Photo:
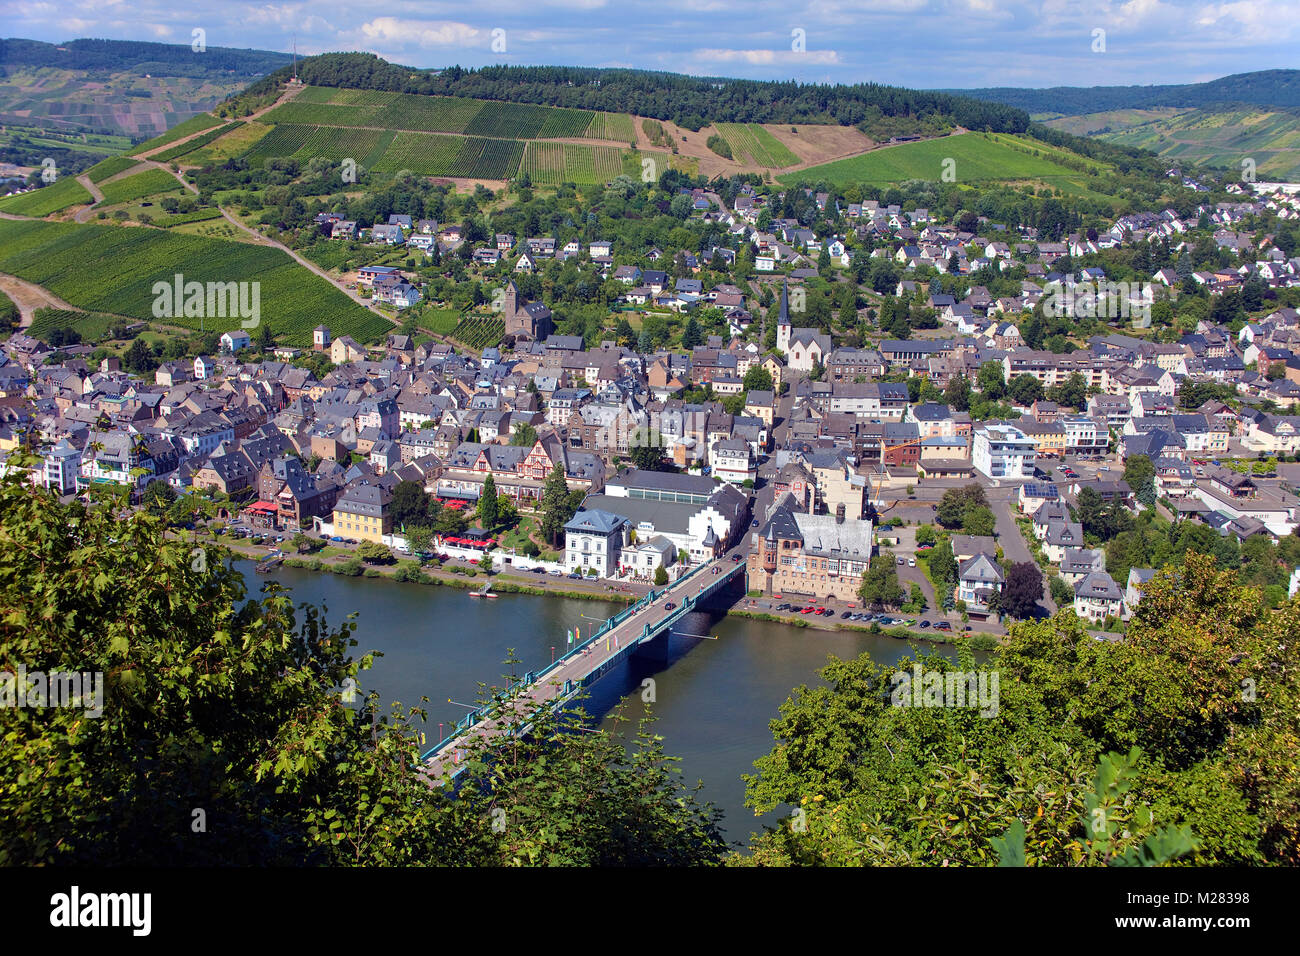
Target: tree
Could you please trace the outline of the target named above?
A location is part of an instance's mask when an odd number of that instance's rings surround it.
[[[1081,373],[1073,372],[1067,381],[1049,390],[1048,398],[1060,405],[1081,409],[1087,404],[1087,383]]]
[[[415,554],[426,554],[431,552],[433,548],[433,530],[430,526],[418,525],[413,525],[406,528],[404,533],[408,548]]]
[[[963,375],[958,374],[951,376],[944,392],[945,401],[953,411],[967,411],[970,407],[971,388],[969,380]]]
[[[538,528],[553,547],[558,542],[564,526],[576,513],[577,505],[572,502],[562,464],[557,462],[549,476],[544,481],[539,507],[542,513]]]
[[[144,506],[150,513],[161,517],[167,514],[172,505],[177,501],[178,496],[176,491],[165,481],[151,481],[146,485],[142,495],[142,502]]]
[[[983,487],[976,483],[971,483],[960,488],[950,489],[944,493],[936,508],[936,518],[941,525],[949,529],[963,527],[967,510],[971,508],[988,508],[988,502]]]
[[[1043,593],[1043,573],[1033,561],[1014,563],[1007,571],[999,603],[1000,610],[1004,613],[1016,618],[1022,619],[1034,617],[1038,611],[1038,603]]]
[[[642,723],[630,746],[603,733],[575,733],[580,717],[521,697],[499,745],[467,737],[458,792],[420,776],[422,715],[381,701],[379,692],[346,696],[369,672],[373,656],[356,654],[353,623],[329,624],[323,610],[274,589],[249,600],[243,580],[220,547],[170,539],[160,518],[128,509],[125,497],[96,491],[97,505],[65,504],[11,472],[0,484],[0,535],[12,548],[0,586],[0,658],[48,671],[70,664],[102,677],[102,715],[87,721],[87,707],[53,707],[36,711],[0,705],[0,862],[9,865],[141,866],[702,865],[717,863],[727,850],[714,809],[677,780],[648,723]],[[190,839],[191,807],[202,807],[207,828],[200,839]],[[504,808],[508,825],[494,826],[493,808]],[[0,680],[0,696],[13,690]]]
[[[1029,406],[1044,396],[1041,382],[1033,376],[1028,374],[1023,374],[1016,377],[1009,385],[1007,391],[1011,398],[1020,406]]]
[[[703,338],[697,322],[693,315],[688,317],[683,331],[682,340],[683,347],[687,349],[691,349],[699,345],[703,342]]]
[[[1165,858],[1170,826],[1180,828],[1174,854],[1193,866],[1291,864],[1300,859],[1300,774],[1294,763],[1294,717],[1300,696],[1300,648],[1279,636],[1300,625],[1300,605],[1266,610],[1257,590],[1240,586],[1204,556],[1189,555],[1182,565],[1150,583],[1122,641],[1095,641],[1074,614],[1014,623],[1003,645],[985,662],[928,655],[879,666],[867,656],[829,663],[816,684],[798,689],[773,723],[774,746],[747,779],[747,805],[761,813],[785,804],[804,807],[799,827],[778,826],[756,840],[744,865],[990,865],[1000,853],[993,840],[1023,846],[1026,866],[1089,866]],[[915,707],[900,678],[916,666],[944,677],[1000,673],[996,719],[985,719],[977,706]],[[1269,693],[1242,694],[1242,686],[1265,688],[1268,672],[1279,682]],[[1026,839],[1006,839],[1018,819]]]
[[[645,440],[631,445],[629,451],[632,462],[637,469],[645,471],[658,471],[662,469],[664,464],[662,438],[658,433],[643,436]]]
[[[928,524],[922,524],[917,527],[915,535],[915,539],[918,546],[923,545],[933,545],[937,539],[936,533],[932,525]]]
[[[379,542],[371,541],[364,541],[356,548],[356,556],[366,563],[371,564],[392,564],[395,559],[389,547]]]
[[[669,581],[668,573],[663,565],[659,565],[656,569],[653,578],[654,585],[660,587],[667,585]]]
[[[1148,507],[1154,507],[1156,501],[1153,480],[1156,472],[1149,456],[1142,454],[1130,456],[1126,461],[1123,476],[1124,481],[1132,491],[1139,502]]]
[[[879,606],[896,606],[902,603],[905,594],[899,582],[896,570],[896,558],[891,552],[882,552],[871,559],[858,590],[858,594],[864,605]]]
[[[758,365],[754,365],[746,373],[743,380],[743,386],[746,391],[773,391],[774,385],[770,372]]]
[[[477,507],[478,515],[483,528],[490,531],[496,527],[499,515],[496,488],[494,478],[489,472],[484,482]]]
[[[531,448],[536,444],[537,438],[537,432],[535,427],[527,422],[514,427],[510,442],[511,446]]]
[[[449,507],[441,509],[434,521],[433,530],[442,537],[455,537],[463,534],[468,525],[466,518],[461,510]]]
[[[995,401],[1003,397],[1006,392],[1006,387],[1003,364],[997,361],[983,362],[977,373],[977,384],[982,395],[987,398]]]
[[[410,524],[430,524],[430,498],[420,482],[406,480],[400,482],[394,487],[390,505],[390,509],[395,525],[400,528]]]
[[[961,525],[963,532],[968,535],[983,536],[992,536],[995,531],[996,519],[991,509],[984,506],[975,505],[967,507],[963,513]]]
[[[1058,575],[1050,579],[1049,586],[1051,598],[1058,608],[1064,608],[1072,605],[1074,596],[1073,589],[1069,583]]]
[[[488,553],[484,553],[478,560],[478,567],[484,574],[491,575],[493,568],[493,557]]]

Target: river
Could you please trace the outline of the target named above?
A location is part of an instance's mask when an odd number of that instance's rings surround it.
[[[831,654],[845,659],[868,651],[878,663],[893,663],[910,651],[897,639],[854,632],[826,631],[703,613],[690,615],[670,638],[667,663],[636,659],[597,682],[585,706],[589,712],[605,714],[624,700],[625,733],[635,733],[635,719],[652,709],[667,754],[682,758],[678,765],[686,782],[704,781],[702,796],[722,808],[728,839],[742,841],[773,818],[759,819],[744,804],[743,774],[774,745],[768,725],[796,685],[818,683],[817,672]],[[282,568],[266,576],[253,573],[251,561],[237,561],[252,597],[269,578],[290,589],[295,601],[326,605],[331,624],[356,611],[356,654],[379,650],[373,669],[361,675],[361,690],[378,689],[384,701],[411,705],[428,696],[429,742],[440,739],[439,724],[450,725],[467,711],[457,703],[473,704],[479,681],[504,687],[508,650],[514,648],[517,674],[543,667],[563,651],[566,631],[579,626],[584,634],[623,605],[552,597],[504,594],[493,600],[471,599],[464,590]],[[654,704],[644,702],[646,678],[653,680]],[[601,725],[612,730],[615,722],[606,715]]]

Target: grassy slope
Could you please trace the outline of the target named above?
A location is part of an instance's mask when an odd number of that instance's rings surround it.
[[[1151,120],[1103,134],[1098,137],[1114,143],[1147,149],[1174,160],[1205,163],[1239,168],[1244,158],[1254,159],[1259,177],[1292,180],[1300,178],[1300,116],[1295,113],[1252,109],[1200,110],[1183,111],[1170,117]]]

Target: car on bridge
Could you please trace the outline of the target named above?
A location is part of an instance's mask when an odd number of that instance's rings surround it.
[[[676,604],[673,602],[667,602],[665,605],[665,610],[671,611],[676,608]]]

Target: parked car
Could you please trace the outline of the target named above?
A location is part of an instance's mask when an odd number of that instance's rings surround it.
[[[916,562],[915,558],[908,558],[908,567],[916,567]]]
[[[841,619],[847,620],[853,618],[852,612],[844,611],[841,615]]]
[[[341,543],[345,540],[340,536],[333,536],[329,538],[330,541],[338,543]]]
[[[905,562],[905,558],[900,556],[897,559],[897,566],[904,566]]]
[[[570,579],[581,579],[582,575],[578,573],[574,572],[569,574],[568,577]],[[471,563],[477,563],[476,561]]]
[[[919,622],[919,628],[924,629],[931,627],[931,622],[928,620],[923,620]]]
[[[758,519],[754,519],[751,523],[751,528],[756,528],[760,525]]]
[[[934,624],[935,629],[940,630],[951,630],[951,624],[946,621],[941,621]]]

